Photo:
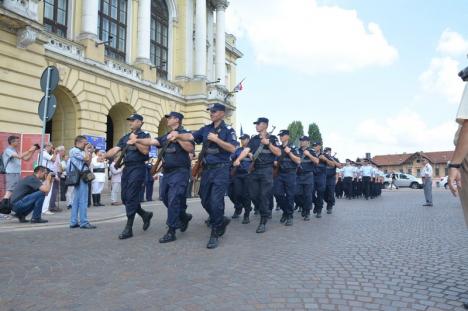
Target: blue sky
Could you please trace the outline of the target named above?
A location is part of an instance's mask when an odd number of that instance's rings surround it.
[[[305,126],[314,121],[319,124],[326,145],[330,145],[343,157],[363,156],[367,152],[374,154],[425,151],[448,150],[453,149],[454,118],[464,84],[457,77],[458,71],[468,65],[468,1],[379,1],[357,0],[353,1],[275,0],[233,0],[227,12],[228,30],[238,37],[237,45],[245,55],[238,63],[238,78],[246,77],[245,88],[238,96],[237,126],[242,125],[245,132],[253,133],[254,129],[252,123],[257,116],[267,116],[278,129],[286,127],[292,120],[301,120]]]

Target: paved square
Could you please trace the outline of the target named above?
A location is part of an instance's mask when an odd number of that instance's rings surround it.
[[[280,213],[276,211],[265,235],[255,234],[258,219],[254,216],[250,225],[242,225],[240,221],[232,221],[217,250],[209,250],[205,248],[210,233],[202,221],[207,217],[197,200],[191,202],[189,209],[195,216],[186,234],[177,233],[177,242],[163,245],[157,241],[165,232],[165,210],[159,203],[148,206],[156,213],[151,229],[142,233],[140,220],[136,221],[133,239],[120,241],[116,238],[125,224],[122,218],[100,223],[97,230],[71,230],[61,226],[42,229],[1,232],[0,271],[0,310],[229,310],[462,310],[460,301],[468,301],[468,231],[464,224],[458,201],[446,191],[438,190],[434,192],[435,207],[422,207],[423,195],[420,190],[401,190],[384,193],[382,198],[374,200],[338,200],[335,214],[305,222],[296,217],[294,227],[285,227],[279,224]],[[232,206],[228,204],[227,214],[232,215]]]

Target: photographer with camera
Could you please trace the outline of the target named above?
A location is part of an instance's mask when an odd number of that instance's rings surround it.
[[[15,217],[17,217],[21,223],[27,222],[26,217],[31,211],[32,213],[31,223],[47,223],[48,221],[41,218],[42,207],[44,199],[51,189],[51,183],[54,176],[46,167],[38,166],[34,170],[33,175],[28,176],[19,181],[13,192],[11,197],[12,209],[15,213]]]
[[[38,164],[49,169],[49,171],[54,173],[54,177],[52,181],[52,188],[45,199],[43,205],[42,209],[42,213],[46,215],[53,215],[53,208],[51,208],[55,206],[55,201],[57,193],[57,188],[59,187],[59,183],[57,175],[58,175],[58,171],[55,163],[58,156],[58,152],[55,148],[52,143],[46,143],[42,152],[42,161]]]
[[[15,187],[20,180],[21,166],[21,160],[28,161],[34,155],[35,151],[40,149],[39,145],[35,144],[25,152],[21,154],[17,151],[20,146],[20,138],[17,136],[8,136],[8,142],[9,146],[5,149],[2,155],[3,168],[1,173],[5,173],[6,185],[6,192],[1,203],[0,208],[0,213],[9,214],[11,211],[10,198]]]
[[[74,196],[70,220],[70,228],[94,229],[97,227],[90,224],[87,217],[88,199],[89,183],[93,180],[90,180],[89,166],[92,158],[92,145],[87,142],[87,137],[79,135],[75,139],[75,146],[69,151],[69,161],[67,167],[67,184],[71,185],[73,182],[74,190]],[[79,223],[78,220],[78,214],[79,216]]]

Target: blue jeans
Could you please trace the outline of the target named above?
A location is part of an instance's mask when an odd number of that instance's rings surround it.
[[[27,216],[32,210],[32,219],[41,219],[42,208],[43,202],[45,198],[45,192],[37,191],[28,195],[17,201],[13,205],[13,211],[19,216]]]
[[[80,179],[80,184],[74,187],[74,199],[72,205],[70,224],[71,226],[78,224],[78,215],[79,213],[80,226],[84,226],[90,223],[89,222],[87,217],[88,199],[88,184],[81,180]]]

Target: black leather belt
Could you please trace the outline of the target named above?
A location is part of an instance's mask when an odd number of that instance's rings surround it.
[[[168,168],[170,169],[163,168],[163,174],[168,174],[178,171],[187,170],[188,172],[189,168],[185,167],[176,167],[174,168]]]
[[[202,167],[207,170],[208,170],[220,168],[226,167],[230,166],[230,163],[219,163],[217,164],[206,164]]]
[[[286,169],[282,169],[281,167],[280,172],[280,173],[291,174],[289,173],[294,173],[298,170],[296,168]]]
[[[93,173],[105,173],[105,168],[93,168]]]

